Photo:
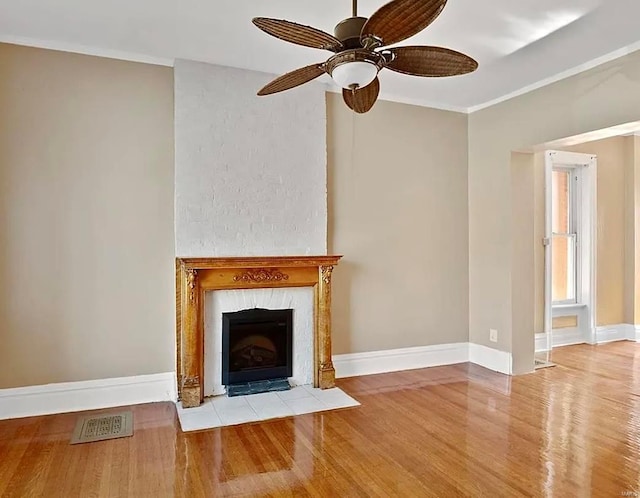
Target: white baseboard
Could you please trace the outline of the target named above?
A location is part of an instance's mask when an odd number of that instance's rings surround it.
[[[469,361],[488,369],[505,374],[510,375],[512,374],[512,356],[510,353],[498,350],[481,345],[470,343],[469,346]]]
[[[633,340],[635,333],[635,327],[628,324],[617,324],[615,325],[599,326],[596,330],[596,343],[599,344],[610,342],[628,340]]]
[[[369,375],[471,362],[494,371],[510,375],[512,371],[512,363],[511,354],[476,344],[464,343],[449,344],[378,351],[337,355],[333,355],[333,363],[336,370],[336,377],[340,378]]]
[[[535,336],[535,352],[540,352],[547,351],[546,334],[542,333],[536,333]]]
[[[552,332],[552,347],[558,347],[588,343],[588,341],[578,328],[568,328],[564,329],[557,329]],[[541,333],[539,334],[535,334],[535,352],[547,351],[546,334]]]
[[[636,326],[628,324],[613,324],[615,325],[598,326],[596,329],[596,344],[602,344],[610,342],[629,340],[640,342],[640,326]],[[555,329],[552,334],[552,346],[555,347],[590,343],[580,332],[577,328]],[[539,334],[535,334],[535,352],[546,351],[546,335],[543,333]]]
[[[557,347],[588,343],[588,341],[584,334],[577,328],[566,328],[564,329],[559,329],[553,330],[552,335],[552,341],[553,347]]]
[[[0,390],[0,420],[6,419],[107,408],[128,405],[164,401],[177,401],[175,372],[157,374],[43,385]]]
[[[416,369],[469,362],[469,356],[468,343],[450,344],[408,348],[348,354],[334,355],[333,360],[337,378],[342,378]]]

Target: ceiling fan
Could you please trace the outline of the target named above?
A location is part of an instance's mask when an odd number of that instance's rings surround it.
[[[428,46],[411,46],[384,48],[413,36],[427,27],[436,19],[445,7],[447,0],[394,0],[380,8],[369,19],[357,16],[357,0],[352,0],[352,16],[338,23],[331,35],[315,28],[284,20],[256,17],[252,22],[261,30],[277,38],[299,45],[332,51],[336,53],[325,62],[310,65],[282,75],[265,86],[258,93],[261,97],[290,89],[313,80],[326,73],[343,89],[343,98],[348,107],[358,113],[367,113],[376,102],[380,88],[378,72],[385,68],[404,74],[427,77],[439,77],[459,75],[475,71],[479,64],[469,56],[447,48]]]

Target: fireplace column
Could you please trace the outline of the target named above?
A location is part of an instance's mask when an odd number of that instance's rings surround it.
[[[315,371],[317,377],[314,384],[322,389],[327,389],[335,387],[335,370],[332,361],[331,322],[331,277],[334,266],[319,266],[319,274],[318,285],[316,289],[317,295],[316,299],[317,305],[317,336],[318,344],[316,348],[317,362],[318,367]]]
[[[201,292],[197,269],[185,269],[183,296],[182,310],[183,350],[183,370],[181,394],[183,407],[196,407],[200,405],[203,396],[202,381],[203,376],[201,370],[202,366],[203,348],[202,330],[200,316],[200,307]]]

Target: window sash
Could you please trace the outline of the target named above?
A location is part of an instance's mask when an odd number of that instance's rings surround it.
[[[579,276],[578,228],[579,222],[577,172],[574,168],[561,168],[553,168],[554,173],[564,174],[567,182],[566,214],[567,222],[555,228],[567,228],[567,232],[552,232],[553,258],[556,264],[562,262],[565,268],[559,270],[552,265],[553,276],[552,281],[552,304],[577,304],[578,300]],[[559,199],[558,193],[554,192],[553,200],[557,203]],[[559,242],[566,239],[565,243]],[[555,281],[560,278],[560,282]],[[556,185],[554,181],[554,190]]]
[[[552,288],[552,300],[553,304],[577,304],[577,285],[578,267],[577,260],[578,256],[577,251],[577,234],[565,233],[553,233],[552,237],[554,260],[561,259],[565,264],[565,271],[563,276],[560,271],[554,270],[554,276]],[[566,241],[564,245],[560,241]]]

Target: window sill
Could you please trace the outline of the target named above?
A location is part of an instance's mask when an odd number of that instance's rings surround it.
[[[583,316],[588,308],[586,304],[580,304],[563,304],[553,305],[551,313],[554,318],[558,317],[578,315]]]
[[[570,304],[560,304],[552,305],[552,309],[555,310],[565,310],[578,309],[587,307],[587,304],[577,303],[574,303]]]

